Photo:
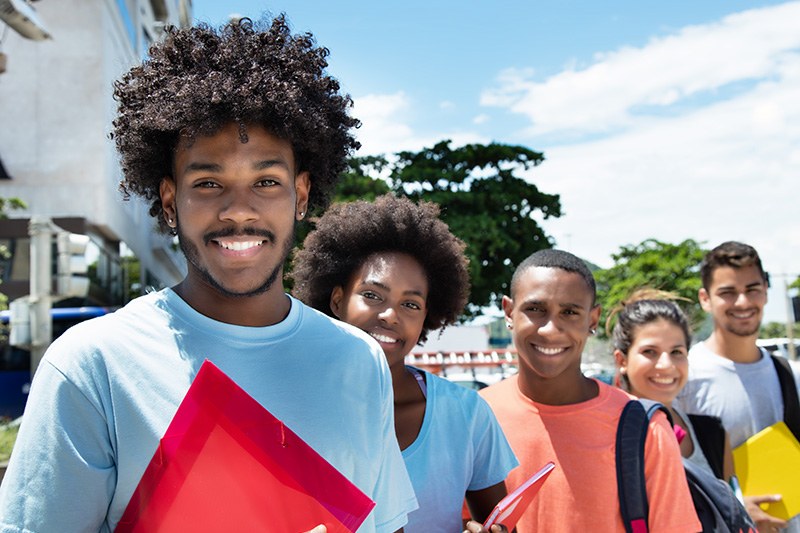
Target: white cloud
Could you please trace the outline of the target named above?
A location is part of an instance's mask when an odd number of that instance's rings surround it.
[[[730,15],[715,23],[686,27],[673,36],[654,38],[643,48],[624,47],[612,52],[597,54],[595,63],[584,70],[567,69],[541,83],[532,81],[530,70],[505,70],[498,77],[499,88],[485,91],[481,100],[482,105],[502,106],[529,117],[532,123],[531,134],[609,132],[632,126],[649,107],[661,108],[686,101],[688,97],[712,95],[732,83],[763,80],[773,75],[786,63],[795,61],[800,43],[800,1],[773,7],[751,10]]]
[[[473,123],[477,125],[483,124],[489,121],[490,119],[489,115],[487,114],[481,114],[473,118]]]
[[[362,146],[357,155],[367,155],[390,154],[404,150],[417,151],[446,139],[452,140],[452,146],[459,146],[469,143],[486,143],[490,141],[474,132],[454,131],[422,135],[416,132],[411,125],[414,121],[412,100],[402,91],[391,95],[368,95],[354,99],[353,115],[362,122],[362,126],[355,133]]]

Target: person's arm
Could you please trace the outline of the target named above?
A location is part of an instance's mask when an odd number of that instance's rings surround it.
[[[471,491],[466,491],[466,501],[472,518],[482,523],[488,518],[494,508],[507,494],[507,490],[504,482],[501,482],[481,490]]]
[[[99,531],[108,518],[107,514],[116,483],[116,469],[106,421],[99,405],[92,401],[45,358],[38,368],[29,396],[23,420],[0,492],[0,520],[4,525],[30,531]]]

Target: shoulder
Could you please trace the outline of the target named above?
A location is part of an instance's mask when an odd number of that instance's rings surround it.
[[[304,304],[290,296],[293,306],[297,306],[300,316],[300,326],[303,331],[304,338],[315,341],[323,340],[338,349],[343,346],[356,351],[363,351],[372,355],[379,354],[383,357],[382,351],[376,341],[363,331],[358,328],[329,316]]]
[[[490,409],[487,403],[476,390],[470,389],[433,374],[425,372],[428,389],[435,392],[437,404],[441,407],[445,407],[449,410],[458,409],[465,413],[472,414],[477,411],[482,412],[489,412]]]

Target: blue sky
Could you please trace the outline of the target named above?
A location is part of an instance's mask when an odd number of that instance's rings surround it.
[[[220,25],[232,12],[258,19],[267,8],[272,14],[285,12],[295,32],[312,31],[320,44],[330,49],[329,71],[355,100],[354,115],[364,123],[358,133],[362,155],[420,149],[446,138],[459,145],[470,142],[520,144],[545,153],[545,162],[525,175],[545,192],[560,194],[564,216],[541,222],[558,246],[606,268],[621,246],[653,238],[676,243],[690,237],[712,247],[726,240],[740,240],[756,246],[774,279],[766,319],[784,320],[783,282],[800,274],[800,2],[768,2],[728,0],[653,2],[523,2],[513,1],[473,2],[281,1],[268,4],[250,0],[193,0],[195,20]]]

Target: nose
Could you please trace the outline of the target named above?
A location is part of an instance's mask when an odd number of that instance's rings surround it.
[[[382,322],[389,324],[394,324],[398,322],[398,316],[396,311],[392,305],[387,305],[379,312],[378,317]]]
[[[539,333],[542,335],[555,334],[559,331],[557,326],[552,318],[547,318],[544,323],[539,329]]]
[[[242,187],[240,188],[232,188],[226,191],[222,197],[223,203],[219,213],[220,220],[241,224],[252,222],[259,218],[258,212],[249,201],[250,187]]]
[[[735,299],[734,305],[742,307],[747,306],[749,305],[749,301],[745,292],[742,292],[737,295],[736,301]]]
[[[656,361],[655,368],[667,368],[672,366],[672,361],[668,352],[664,350],[659,356]]]

